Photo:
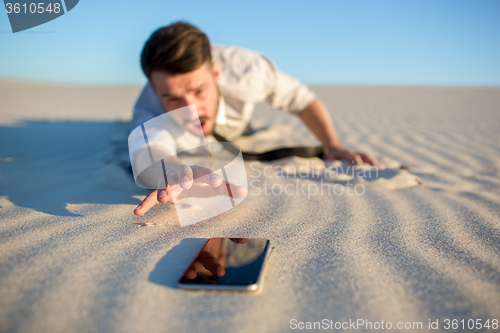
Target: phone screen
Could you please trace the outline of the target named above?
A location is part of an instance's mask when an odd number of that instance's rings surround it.
[[[227,289],[256,290],[259,286],[259,280],[265,260],[269,250],[269,240],[265,239],[245,238],[212,238],[207,241],[195,258],[184,272],[179,280],[178,287],[193,289]]]

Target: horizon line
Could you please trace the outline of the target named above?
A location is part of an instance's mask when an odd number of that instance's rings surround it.
[[[439,84],[405,83],[334,83],[311,83],[303,82],[310,87],[369,87],[392,88],[460,88],[483,89],[500,89],[500,83],[496,85],[476,84],[453,84],[443,83]],[[21,83],[29,84],[50,85],[76,87],[142,87],[148,82],[145,79],[142,83],[136,82],[126,82],[122,83],[114,82],[102,83],[96,82],[92,83],[49,80],[27,79],[22,78],[4,77],[0,77],[0,82],[8,83],[9,82],[23,84]]]

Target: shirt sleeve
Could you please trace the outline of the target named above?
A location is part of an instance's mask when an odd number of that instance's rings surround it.
[[[144,88],[141,93],[134,107],[132,120],[130,124],[129,131],[131,132],[137,127],[149,120],[164,113],[165,112],[162,105],[160,101],[154,92],[149,82]]]
[[[212,52],[214,59],[220,61],[222,65],[219,88],[229,96],[234,96],[246,103],[250,103],[254,104],[266,101],[270,103],[272,107],[298,115],[317,97],[313,90],[296,79],[278,70],[274,62],[269,58],[257,52],[233,46],[225,47],[212,45]]]
[[[267,99],[270,104],[274,108],[289,112],[296,115],[300,115],[303,110],[313,101],[316,99],[316,95],[312,89],[298,80],[276,69],[275,72],[275,82],[274,89]]]

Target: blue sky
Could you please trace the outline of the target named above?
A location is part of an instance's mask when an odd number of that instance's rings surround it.
[[[500,86],[500,1],[487,0],[453,1],[426,0],[374,1],[251,1],[244,2],[230,1],[100,0],[80,0],[79,4],[71,11],[55,20],[23,32],[12,34],[5,10],[0,13],[0,78],[9,78],[80,84],[143,84],[145,80],[139,65],[139,57],[143,44],[154,29],[178,20],[186,20],[205,31],[213,43],[241,46],[258,51],[272,58],[281,70],[309,84],[348,85],[461,86]]]

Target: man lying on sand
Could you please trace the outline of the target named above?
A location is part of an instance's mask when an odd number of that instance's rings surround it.
[[[337,159],[344,159],[356,164],[364,162],[374,164],[379,163],[373,156],[346,149],[338,139],[334,126],[326,108],[311,89],[297,80],[279,71],[270,59],[256,52],[240,48],[211,45],[205,33],[188,23],[179,22],[155,31],[145,45],[141,57],[142,68],[149,81],[143,90],[135,106],[131,126],[131,130],[151,119],[170,111],[194,104],[205,136],[211,135],[231,141],[241,136],[248,127],[255,104],[266,101],[274,108],[299,116],[304,123],[324,145],[324,158],[328,160]],[[188,189],[205,175],[211,174],[212,170],[197,166],[179,165],[178,176],[181,188]],[[156,190],[149,194],[133,212],[137,215],[142,215],[157,203],[173,202],[168,186],[163,190]],[[222,188],[225,184],[218,176],[206,181],[210,186]],[[237,196],[242,194],[232,193]]]

